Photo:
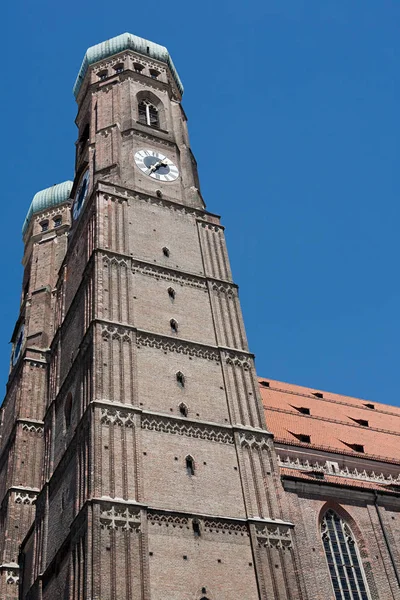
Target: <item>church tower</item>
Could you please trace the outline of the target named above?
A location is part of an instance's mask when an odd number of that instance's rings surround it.
[[[129,34],[124,34],[88,49],[73,90],[78,104],[75,178],[71,191],[71,223],[63,252],[56,281],[50,275],[41,284],[52,299],[42,317],[47,336],[40,343],[48,348],[46,359],[47,386],[40,418],[44,428],[43,471],[41,482],[35,480],[36,517],[21,550],[22,579],[20,597],[25,600],[229,600],[233,598],[291,600],[304,598],[293,543],[293,525],[287,521],[270,433],[266,427],[252,356],[247,345],[236,285],[232,280],[223,229],[218,216],[207,211],[200,190],[195,158],[190,148],[186,117],[181,104],[183,88],[167,48]],[[35,270],[45,278],[39,257]],[[41,452],[28,442],[31,454]]]

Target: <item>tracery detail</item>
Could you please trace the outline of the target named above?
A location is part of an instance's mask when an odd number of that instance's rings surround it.
[[[321,533],[332,584],[336,600],[369,600],[370,596],[367,590],[367,584],[354,537],[348,525],[332,510],[328,510],[325,514],[321,524]]]

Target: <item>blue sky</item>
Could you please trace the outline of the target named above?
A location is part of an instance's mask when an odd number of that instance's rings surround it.
[[[183,106],[188,115],[192,147],[199,164],[203,195],[210,211],[222,214],[235,281],[239,283],[243,311],[251,349],[256,354],[258,375],[392,404],[400,404],[398,385],[400,284],[398,274],[399,174],[400,4],[397,0],[267,0],[182,2],[110,2],[97,1],[53,3],[40,1],[8,3],[3,38],[2,82],[6,93],[1,94],[3,175],[2,196],[3,226],[0,255],[3,284],[0,309],[0,382],[3,390],[8,374],[11,333],[18,314],[22,268],[21,227],[34,192],[73,177],[76,105],[71,90],[87,47],[127,31],[168,46],[185,87]]]

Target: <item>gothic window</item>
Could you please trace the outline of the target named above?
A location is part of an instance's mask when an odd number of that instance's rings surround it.
[[[145,100],[141,100],[143,101],[139,102],[138,109],[139,122],[159,129],[159,117],[157,108],[152,104]]]
[[[61,226],[62,222],[62,218],[61,216],[57,216],[53,218],[54,222],[54,227],[56,228]]]
[[[189,476],[194,476],[195,472],[195,465],[194,460],[191,456],[187,456],[185,460],[186,466],[186,471]]]
[[[177,333],[178,329],[178,324],[176,320],[172,319],[170,321],[171,330],[175,333]]]
[[[115,65],[114,69],[116,73],[120,73],[123,72],[124,68],[124,66],[121,62],[120,64]]]
[[[176,379],[179,387],[184,388],[185,386],[185,378],[182,372],[178,371],[176,374]]]
[[[367,590],[367,584],[364,573],[355,539],[348,525],[332,510],[328,510],[324,516],[321,526],[322,539],[328,564],[331,580],[335,596],[335,600],[369,600],[370,596]]]
[[[69,428],[71,423],[72,407],[72,395],[73,394],[69,393],[66,399],[64,406],[64,410],[65,428],[67,429]]]
[[[107,79],[108,75],[108,71],[106,70],[104,70],[100,72],[99,71],[98,76],[100,80],[104,80]]]
[[[183,403],[182,402],[179,406],[179,409],[181,416],[186,417],[188,416],[188,410],[187,406]]]
[[[172,287],[168,288],[168,294],[172,301],[173,300],[174,300],[176,295],[175,291]]]
[[[161,73],[156,70],[152,69],[149,70],[150,75],[153,79],[157,79],[160,74]]]
[[[44,232],[48,230],[49,226],[49,221],[47,220],[45,221],[43,221],[40,223],[42,232]]]
[[[134,63],[134,68],[135,72],[140,73],[143,71],[144,67],[139,63]]]

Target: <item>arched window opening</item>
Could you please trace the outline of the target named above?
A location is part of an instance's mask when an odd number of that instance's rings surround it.
[[[49,226],[49,221],[47,220],[40,222],[42,232],[44,232],[48,230]]]
[[[72,395],[70,391],[66,399],[64,406],[64,412],[65,428],[67,429],[69,428],[71,423],[72,409]]]
[[[170,287],[168,289],[168,294],[171,300],[174,300],[175,299],[176,293],[174,289]]]
[[[176,379],[179,387],[184,388],[185,386],[185,378],[182,372],[178,371],[176,374]]]
[[[153,79],[157,79],[159,77],[160,73],[160,72],[154,69],[150,69],[149,71],[150,75]]]
[[[54,228],[57,228],[61,226],[62,224],[62,218],[61,216],[57,216],[53,218],[54,224]]]
[[[343,519],[336,513],[332,510],[328,510],[324,516],[321,525],[321,534],[335,596],[335,600],[369,600],[369,594],[367,590],[367,584],[356,543],[355,539],[349,527]]]
[[[170,321],[171,330],[175,333],[179,332],[178,331],[178,324],[176,320],[172,319]]]
[[[144,66],[139,63],[134,63],[133,67],[134,67],[135,72],[140,73],[143,71],[144,67]]]
[[[193,520],[192,523],[193,532],[195,537],[200,537],[201,535],[201,531],[199,522],[197,520]]]
[[[188,416],[188,407],[183,403],[182,403],[179,405],[179,409],[181,416],[186,417]]]
[[[187,473],[190,477],[195,475],[195,465],[194,460],[191,456],[187,456],[185,460],[186,466],[186,471]]]
[[[120,63],[116,65],[115,64],[114,69],[116,73],[120,73],[123,72],[124,68],[124,67],[123,63]]]
[[[170,251],[167,247],[163,247],[162,252],[163,250],[163,254],[165,257],[169,257],[170,255]]]
[[[100,80],[104,80],[107,79],[108,75],[108,71],[106,70],[104,70],[100,72],[99,71],[98,76]]]
[[[157,108],[152,104],[146,100],[142,100],[138,105],[138,112],[139,122],[152,127],[159,128],[159,116]]]
[[[89,139],[90,133],[90,125],[87,123],[83,129],[79,139],[79,142],[81,149],[85,146]]]

